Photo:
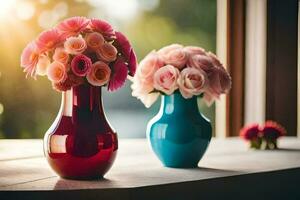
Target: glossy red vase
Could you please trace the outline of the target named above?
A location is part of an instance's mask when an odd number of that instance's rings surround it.
[[[102,106],[101,87],[96,87],[86,84],[73,87],[71,90],[62,93],[62,101],[60,110],[56,119],[44,137],[44,152],[51,167],[58,175],[64,178],[77,179],[94,179],[103,177],[105,173],[109,170],[113,163],[117,154],[118,144],[117,134],[111,127],[107,120]]]

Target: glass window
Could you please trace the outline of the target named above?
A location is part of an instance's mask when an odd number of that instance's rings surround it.
[[[53,90],[50,83],[46,77],[39,77],[37,81],[30,79],[25,79],[25,75],[20,67],[20,54],[25,45],[44,29],[52,27],[59,21],[67,17],[78,15],[105,19],[113,24],[116,29],[122,31],[128,36],[134,47],[140,60],[153,49],[158,49],[164,46],[175,42],[185,45],[194,45],[201,46],[208,50],[215,52],[216,40],[216,1],[208,0],[172,0],[168,1],[156,0],[100,0],[102,1],[92,0],[85,1],[81,0],[57,1],[44,0],[34,1],[21,1],[14,0],[6,2],[0,9],[0,39],[1,43],[0,52],[0,138],[41,138],[54,120],[59,109],[61,94]],[[129,79],[125,87],[114,93],[104,92],[104,105],[109,120],[121,138],[130,137],[145,137],[146,123],[158,112],[160,101],[156,102],[150,109],[146,109],[140,101],[131,96],[130,82]],[[209,108],[199,101],[200,108],[214,124],[214,105]],[[11,9],[16,10],[11,13]]]

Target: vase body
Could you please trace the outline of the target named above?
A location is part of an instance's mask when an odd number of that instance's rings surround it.
[[[174,94],[167,96],[162,96],[160,111],[154,118],[149,121],[147,128],[147,137],[153,150],[162,163],[167,167],[182,168],[193,168],[198,166],[198,163],[204,154],[210,142],[212,135],[212,129],[210,121],[207,119],[198,111],[197,98],[195,97],[188,99],[183,98],[179,92],[175,92]]]
[[[78,86],[74,86],[71,90],[62,93],[62,101],[59,113],[54,122],[45,135],[44,140],[44,152],[51,167],[61,177],[73,179],[90,179],[101,178],[111,167],[116,157],[118,146],[118,141],[116,133],[111,127],[107,120],[102,106],[101,87],[95,87],[87,84],[83,84]]]

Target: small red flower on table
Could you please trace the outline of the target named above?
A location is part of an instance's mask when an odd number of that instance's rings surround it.
[[[273,121],[266,121],[264,125],[262,126],[256,123],[257,124],[252,124],[248,125],[241,129],[240,134],[241,137],[245,140],[250,142],[250,146],[251,148],[260,149],[276,149],[277,147],[277,139],[282,136],[286,135],[286,131],[284,127],[277,123]]]

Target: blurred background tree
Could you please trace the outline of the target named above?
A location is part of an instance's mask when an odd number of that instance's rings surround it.
[[[26,78],[20,67],[20,55],[26,44],[32,40],[43,30],[53,26],[65,18],[72,16],[83,16],[101,18],[110,22],[116,29],[125,33],[130,40],[140,60],[153,49],[158,49],[164,46],[175,42],[185,45],[192,45],[201,46],[215,53],[216,35],[216,0],[102,0],[69,0],[65,1],[55,0],[7,0],[0,2],[0,119],[0,138],[41,138],[54,120],[59,109],[61,94],[53,90],[50,83],[46,77],[39,77],[37,81]],[[128,81],[125,87],[114,93],[104,92],[104,103],[107,115],[109,119],[121,137],[145,137],[146,122],[155,115],[159,108],[159,101],[150,109],[146,109],[141,102],[131,96],[130,82]],[[200,109],[214,122],[214,106],[208,108],[199,100]]]

